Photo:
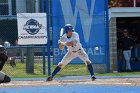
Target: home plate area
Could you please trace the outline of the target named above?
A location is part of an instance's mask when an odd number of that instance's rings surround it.
[[[88,77],[86,76],[65,76],[67,77],[59,78],[54,78],[54,80],[47,83],[45,78],[29,78],[13,79],[10,83],[4,84],[0,84],[0,93],[139,93],[140,87],[140,78],[138,77],[102,77],[96,77],[98,78],[94,81],[90,81],[92,80]]]
[[[133,77],[96,77],[98,78],[94,81],[90,81],[92,80],[88,77],[84,76],[65,76],[67,77],[59,78],[54,78],[54,80],[52,81],[46,81],[46,79],[44,78],[32,79],[28,78],[30,79],[14,79],[9,83],[4,84],[0,84],[0,87],[14,87],[29,86],[43,86],[58,85],[58,86],[65,85],[82,85],[80,84],[85,85],[106,85],[111,86],[109,85],[114,86],[140,86],[140,78],[136,77],[131,78]]]

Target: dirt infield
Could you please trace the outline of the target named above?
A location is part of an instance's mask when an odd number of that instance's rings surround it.
[[[89,80],[91,79],[79,80],[55,80],[50,82],[42,81],[44,80],[40,80],[34,81],[36,80],[30,81],[16,81],[18,80],[14,81],[9,82],[11,83],[4,84],[0,84],[0,87],[11,87],[9,88],[14,87],[12,88],[16,87],[29,86],[48,86],[52,85],[50,86],[56,85],[60,86],[71,85],[77,85],[75,84],[82,85],[80,84],[85,85],[102,85],[109,86],[107,85],[116,86],[140,86],[140,78],[109,78],[107,79],[97,79],[94,81]]]

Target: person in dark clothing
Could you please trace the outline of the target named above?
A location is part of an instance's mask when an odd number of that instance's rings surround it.
[[[0,84],[3,83],[7,83],[11,81],[11,78],[3,72],[2,73],[3,65],[4,67],[6,60],[7,62],[8,57],[6,53],[6,52],[5,48],[1,45],[0,46]]]
[[[133,47],[134,43],[133,39],[128,35],[128,30],[126,29],[124,29],[123,33],[123,37],[121,38],[120,43],[123,53],[124,58],[126,63],[126,69],[125,67],[126,71],[131,71],[130,59],[131,57],[131,51]]]
[[[133,39],[134,43],[131,54],[132,54],[132,58],[131,56],[132,59],[130,59],[134,62],[138,62],[139,60],[138,61],[137,49],[137,45],[138,37],[137,33],[135,29],[133,29],[130,34],[131,34],[131,38]]]

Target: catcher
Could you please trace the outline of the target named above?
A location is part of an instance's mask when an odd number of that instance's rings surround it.
[[[8,58],[8,56],[7,56],[5,48],[1,45],[0,44],[0,83],[7,83],[11,81],[11,78],[3,72],[1,70],[2,70],[4,65]]]
[[[61,61],[55,69],[52,74],[52,75],[47,78],[47,81],[52,81],[54,76],[58,73],[61,69],[62,68],[67,65],[70,61],[77,57],[79,57],[86,65],[91,75],[91,79],[94,80],[96,79],[94,75],[93,67],[92,66],[91,61],[90,61],[88,56],[82,47],[81,42],[80,44],[79,36],[77,32],[74,32],[73,28],[71,24],[66,24],[64,28],[64,30],[65,34],[62,36],[61,40],[58,41],[59,45],[59,47],[62,51],[63,49],[64,48],[62,47],[67,46],[68,50],[68,51]]]

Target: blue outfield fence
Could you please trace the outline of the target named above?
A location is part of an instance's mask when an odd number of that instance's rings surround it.
[[[26,55],[30,52],[28,52],[27,48],[31,48],[31,53],[34,49],[35,50],[34,54],[37,59],[34,60],[36,60],[35,65],[35,71],[37,71],[33,74],[44,75],[51,75],[51,69],[55,67],[54,64],[58,64],[63,57],[67,51],[66,48],[62,51],[59,50],[58,46],[58,42],[60,30],[65,24],[69,23],[73,25],[75,30],[75,31],[79,33],[81,43],[82,43],[83,47],[89,56],[90,60],[95,64],[101,64],[106,65],[107,71],[108,73],[109,71],[109,52],[108,37],[109,39],[108,32],[108,15],[107,0],[81,0],[68,0],[41,0],[38,2],[31,0],[20,2],[17,0],[15,2],[9,1],[3,1],[7,3],[10,2],[14,5],[8,8],[12,7],[11,15],[5,14],[0,16],[5,19],[0,20],[0,28],[1,26],[0,33],[0,44],[2,44],[3,45],[5,41],[9,41],[12,46],[6,49],[10,50],[10,52],[15,53],[17,52],[11,52],[14,51],[18,51],[17,56],[16,54],[17,59],[15,60],[17,63],[17,67],[13,68],[16,69],[17,70],[11,71],[14,69],[8,65],[6,64],[5,68],[4,71],[10,75],[14,77],[19,73],[21,73],[28,77],[27,73],[26,72],[26,65],[25,61],[22,65],[22,60],[24,59],[19,56],[25,56],[25,60],[27,59]],[[48,44],[40,46],[41,45],[35,46],[15,46],[18,44],[15,42],[18,38],[18,33],[17,16],[13,13],[18,13],[20,12],[37,13],[46,13],[47,25],[45,29],[47,31],[48,39]],[[75,67],[77,66],[83,68],[84,68],[83,63],[80,59],[77,58],[70,63],[75,64],[81,64],[79,65],[75,65]],[[20,10],[21,6],[17,6],[21,4],[21,3],[25,3],[25,5],[23,5],[23,9]],[[73,68],[73,65],[70,65],[71,68]],[[52,60],[51,55],[52,57],[53,55],[53,63]],[[38,8],[35,7],[39,4]],[[1,11],[5,11],[3,8]],[[5,69],[9,69],[10,67],[10,70],[5,70]],[[20,70],[22,72],[19,72],[19,68]],[[23,17],[27,17],[26,15]],[[51,30],[52,28],[52,32],[51,34]],[[51,46],[51,42],[52,40],[52,44]],[[24,54],[21,53],[24,52]],[[69,71],[68,68],[67,71]],[[35,52],[38,51],[40,52]]]
[[[61,60],[67,51],[66,49],[62,51],[61,52],[58,48],[58,42],[60,30],[65,24],[69,23],[73,25],[76,32],[78,32],[80,37],[80,40],[85,50],[89,56],[90,60],[94,63],[92,64],[106,64],[107,70],[108,73],[109,71],[109,47],[108,43],[109,45],[108,19],[108,9],[107,5],[108,1],[106,0],[82,0],[82,3],[81,0],[52,0],[52,31],[53,38],[52,36],[53,44],[53,54],[54,58],[53,63],[56,64]],[[74,60],[70,63],[76,64],[79,64],[84,63],[79,59],[78,58]]]

